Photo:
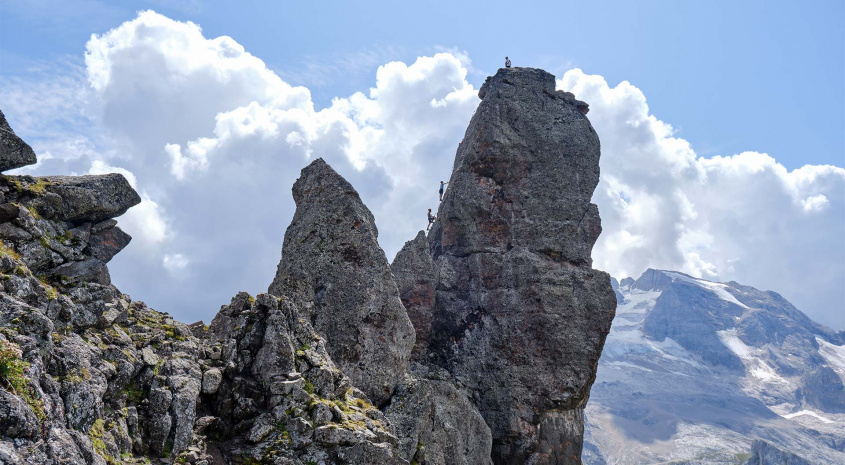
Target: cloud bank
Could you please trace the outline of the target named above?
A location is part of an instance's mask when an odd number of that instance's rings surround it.
[[[477,91],[467,80],[468,59],[464,54],[441,53],[407,64],[393,61],[378,68],[372,89],[334,100],[327,108],[316,109],[308,88],[291,86],[230,37],[206,38],[199,26],[147,11],[88,42],[84,70],[75,70],[63,81],[1,82],[0,101],[17,132],[39,134],[44,126],[34,120],[58,121],[65,130],[30,138],[42,161],[30,173],[117,171],[127,175],[144,200],[119,220],[134,242],[110,264],[114,281],[122,290],[186,321],[209,318],[237,291],[263,292],[274,274],[285,230],[294,212],[290,189],[302,166],[321,156],[351,182],[374,213],[380,229],[380,241],[389,258],[424,225],[426,208],[436,208],[438,181],[448,179],[457,145],[478,102]],[[749,152],[729,157],[702,158],[667,125],[649,114],[644,94],[627,82],[611,88],[602,77],[571,70],[557,84],[591,105],[590,118],[602,140],[602,179],[593,199],[600,207],[605,229],[594,252],[595,265],[619,277],[638,274],[648,267],[676,269],[709,279],[730,280],[777,290],[819,321],[842,329],[845,273],[845,169],[829,166],[807,166],[790,172],[766,154]],[[15,124],[14,116],[26,121],[21,130]]]
[[[574,69],[558,80],[558,87],[572,92],[592,105],[589,117],[602,140],[601,181],[593,197],[602,215],[604,231],[594,249],[595,265],[618,277],[637,276],[647,267],[679,270],[708,280],[733,281],[779,292],[817,320],[841,330],[845,325],[845,182],[845,168],[807,165],[791,172],[766,153],[746,152],[734,156],[697,157],[689,142],[675,136],[672,126],[650,115],[644,94],[627,81],[611,88],[603,78]]]

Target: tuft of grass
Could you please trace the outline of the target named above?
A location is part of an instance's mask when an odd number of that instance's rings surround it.
[[[21,261],[21,257],[19,253],[18,253],[12,248],[6,244],[0,238],[0,253],[9,257],[17,261]]]
[[[49,301],[55,300],[58,296],[58,292],[55,287],[54,287],[47,281],[47,277],[43,275],[38,275],[37,277],[41,283],[45,290]]]
[[[38,196],[46,194],[46,188],[50,183],[42,179],[38,179],[35,183],[26,186],[26,190],[32,194]]]
[[[31,205],[24,206],[30,213],[33,218],[38,219],[42,219],[41,215],[40,215],[35,207]]]
[[[112,456],[108,454],[104,439],[106,432],[106,425],[102,419],[97,419],[89,430],[88,435],[96,452],[105,459],[109,465],[116,465],[122,463]]]
[[[22,353],[18,345],[9,341],[4,340],[0,342],[0,385],[10,392],[22,398],[29,406],[37,417],[39,424],[43,424],[46,419],[43,400],[38,398],[32,385],[32,381],[25,375],[26,371],[29,367],[28,363],[22,360]]]

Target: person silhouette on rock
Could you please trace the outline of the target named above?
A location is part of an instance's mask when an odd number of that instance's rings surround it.
[[[427,214],[428,221],[428,225],[426,229],[426,231],[429,231],[430,228],[436,219],[436,217],[432,215],[431,210],[431,208],[429,208]]]
[[[506,56],[505,67],[507,68],[511,68],[511,63],[510,59]]]
[[[439,193],[440,201],[442,201],[442,198],[444,193],[445,185],[447,185],[449,183],[447,182],[444,183],[441,179],[440,184]]]

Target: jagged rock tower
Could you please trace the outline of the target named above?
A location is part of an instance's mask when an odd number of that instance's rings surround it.
[[[236,294],[207,327],[200,322],[187,326],[130,298],[111,285],[106,263],[131,240],[112,220],[142,200],[121,175],[66,177],[0,176],[0,398],[0,463],[81,464],[149,463],[149,459],[198,465],[264,463],[282,464],[427,465],[550,464],[580,463],[584,408],[617,301],[608,274],[591,269],[591,249],[601,230],[597,207],[589,202],[598,181],[599,140],[585,116],[588,105],[555,88],[554,76],[538,69],[502,69],[480,89],[482,100],[458,152],[451,180],[432,232],[409,241],[390,266],[379,245],[374,218],[351,185],[319,158],[305,168],[292,190],[298,208],[284,238],[282,258],[267,295]],[[0,112],[0,172],[35,162],[35,152],[15,135]]]
[[[501,69],[486,81],[478,93],[482,99],[456,156],[453,172],[426,249],[419,238],[408,243],[394,261],[394,271],[412,320],[422,324],[414,353],[417,360],[447,369],[458,386],[469,391],[492,432],[494,464],[580,463],[583,430],[583,409],[596,374],[597,363],[617,305],[608,274],[591,268],[591,250],[601,230],[597,206],[589,202],[599,179],[599,139],[585,115],[588,107],[568,93],[555,90],[554,76],[536,68]],[[419,256],[430,252],[432,261]]]
[[[362,390],[379,406],[388,402],[396,385],[403,377],[414,341],[414,329],[401,302],[386,256],[378,244],[375,220],[353,187],[320,158],[304,169],[293,187],[293,194],[297,207],[292,223],[286,231],[281,260],[275,277],[269,288],[270,294],[292,296],[303,308],[307,308],[316,331],[326,339],[328,352],[358,388]]]

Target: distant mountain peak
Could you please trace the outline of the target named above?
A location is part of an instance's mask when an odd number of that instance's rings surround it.
[[[599,364],[599,370],[588,407],[585,463],[649,463],[672,461],[702,463],[700,457],[707,457],[706,463],[738,463],[751,453],[752,441],[763,439],[813,463],[845,463],[845,453],[834,445],[845,442],[845,389],[841,380],[845,377],[845,345],[840,334],[814,322],[780,295],[734,282],[719,283],[668,270],[649,269],[636,279],[626,278],[614,286],[620,303]],[[772,455],[757,446],[754,453],[765,458]]]

